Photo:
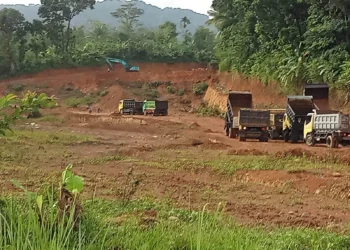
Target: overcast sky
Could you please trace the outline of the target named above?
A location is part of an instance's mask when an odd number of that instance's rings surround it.
[[[144,0],[144,2],[160,7],[160,8],[169,7],[188,9],[191,9],[199,13],[206,14],[210,7],[212,2],[212,0]],[[32,3],[36,4],[40,3],[40,0],[0,0],[0,4],[24,4],[26,5]]]

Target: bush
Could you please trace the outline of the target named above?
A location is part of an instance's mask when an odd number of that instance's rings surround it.
[[[179,96],[183,96],[185,93],[185,89],[180,89],[179,91],[178,89],[177,95]]]
[[[66,107],[67,106],[73,108],[79,107],[92,105],[93,104],[97,102],[97,99],[90,96],[86,96],[86,97],[79,98],[71,97],[65,100]]]
[[[208,84],[204,82],[203,83],[199,83],[194,85],[193,88],[193,93],[197,95],[203,95],[208,88]]]
[[[213,106],[209,106],[208,104],[204,103],[205,104],[201,104],[200,106],[195,112],[198,116],[209,117],[224,117],[224,113],[221,113],[218,106],[217,105]]]
[[[106,96],[109,92],[108,90],[104,90],[100,92],[100,96],[102,97]]]
[[[167,92],[170,94],[175,94],[176,92],[174,86],[169,85],[168,87],[167,85]]]

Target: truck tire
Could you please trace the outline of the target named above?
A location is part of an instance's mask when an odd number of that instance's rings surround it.
[[[283,131],[283,136],[284,142],[288,142],[290,139],[290,134],[288,130],[284,130],[286,131]]]
[[[328,148],[335,148],[338,144],[336,141],[336,140],[333,136],[329,135],[328,137],[327,135],[326,142]]]
[[[294,132],[295,133],[291,133],[291,143],[298,143],[299,139],[299,135],[298,134]]]
[[[309,133],[310,134],[307,134],[305,141],[305,143],[309,146],[314,146],[315,144],[315,139],[313,134]]]
[[[236,138],[237,137],[237,133],[236,129],[232,128],[231,128],[229,133],[229,137],[232,138]]]
[[[279,138],[279,134],[277,130],[272,130],[270,133],[270,138],[274,140],[277,140]]]
[[[241,142],[245,142],[246,140],[246,138],[239,137],[239,141]]]
[[[120,109],[120,114],[123,115],[124,113],[123,108],[121,111]]]
[[[147,116],[147,111],[144,111],[144,116]]]

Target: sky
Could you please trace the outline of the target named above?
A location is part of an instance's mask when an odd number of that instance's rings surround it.
[[[212,2],[212,0],[143,0],[144,2],[157,6],[161,8],[170,7],[176,8],[191,9],[196,12],[204,14],[206,14],[210,7]],[[33,4],[39,4],[41,0],[0,0],[0,4],[26,4],[24,5]]]

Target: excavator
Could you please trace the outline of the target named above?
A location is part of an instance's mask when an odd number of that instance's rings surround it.
[[[106,61],[109,67],[108,70],[109,72],[112,68],[113,70],[113,63],[118,63],[122,64],[126,72],[139,72],[139,67],[137,66],[131,66],[127,64],[124,60],[113,58],[107,58]]]

